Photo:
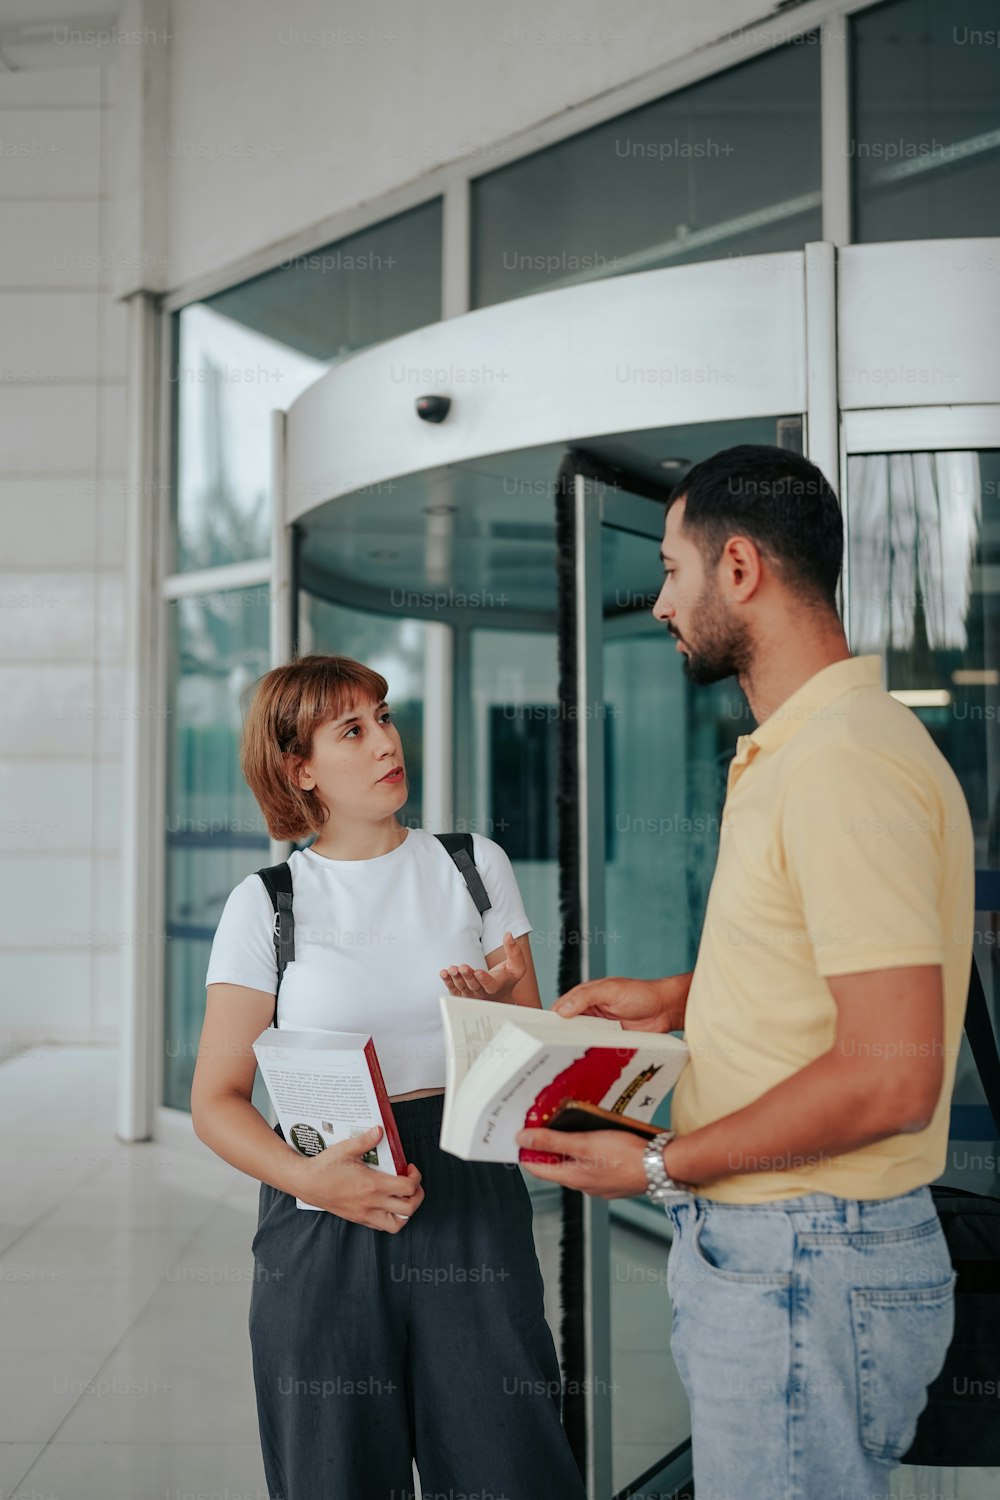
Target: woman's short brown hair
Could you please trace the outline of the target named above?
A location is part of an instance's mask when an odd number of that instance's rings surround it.
[[[278,840],[300,840],[321,829],[329,813],[315,791],[299,788],[296,774],[301,764],[311,754],[313,733],[323,724],[342,716],[358,700],[378,704],[386,699],[388,684],[380,674],[347,656],[309,655],[267,672],[251,689],[252,697],[245,716],[241,760],[242,772],[262,811],[271,837]]]

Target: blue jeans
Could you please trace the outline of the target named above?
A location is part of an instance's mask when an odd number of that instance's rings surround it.
[[[758,1205],[729,1205],[691,1196],[666,1208],[674,1229],[666,1281],[673,1305],[672,1355],[690,1401],[696,1500],[887,1500],[889,1473],[910,1445],[929,1385],[940,1371],[953,1333],[955,1280],[946,1243],[927,1187],[894,1198],[860,1201],[815,1194]]]

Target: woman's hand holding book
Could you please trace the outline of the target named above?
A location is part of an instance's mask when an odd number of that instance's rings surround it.
[[[389,1233],[399,1233],[424,1201],[420,1171],[412,1163],[407,1166],[405,1175],[395,1176],[375,1170],[363,1162],[362,1157],[374,1147],[382,1133],[382,1127],[377,1126],[360,1136],[328,1146],[316,1155],[301,1159],[301,1183],[297,1195],[310,1204],[358,1224]]]

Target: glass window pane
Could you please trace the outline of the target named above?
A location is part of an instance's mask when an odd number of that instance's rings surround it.
[[[268,556],[270,551],[271,412],[288,406],[302,390],[324,373],[326,366],[216,311],[211,303],[196,303],[182,310],[176,322],[178,359],[174,371],[177,433],[175,562],[170,571],[187,571]]]
[[[497,629],[502,616],[498,608],[489,622],[472,630],[467,694],[457,706],[456,763],[456,829],[473,829],[498,842],[510,858],[532,929],[530,940],[542,1004],[550,1007],[558,995],[558,966],[561,932],[559,909],[557,824],[559,710],[556,632]],[[548,497],[537,507],[547,519],[554,514],[553,502]],[[547,584],[555,604],[555,567]],[[473,575],[475,588],[481,588],[484,577]]]
[[[848,568],[849,636],[853,653],[878,652],[886,662],[887,686],[915,711],[959,778],[972,814],[977,868],[1000,868],[1000,506],[1000,451],[970,452],[867,454],[848,459]],[[964,1041],[954,1092],[953,1134],[992,1139],[974,1063]],[[980,913],[974,940],[986,989],[1000,996],[999,918]],[[951,1151],[947,1178],[982,1191],[956,1170],[967,1151]]]
[[[1000,865],[1000,571],[1000,514],[996,507],[1000,468],[1000,452],[944,452],[853,456],[848,463],[848,490],[850,637],[854,653],[877,652],[886,659],[889,689],[904,693],[958,775],[970,807],[976,834],[977,867]]]
[[[853,108],[854,238],[862,242],[955,236],[991,236],[1000,234],[1000,48],[996,47],[1000,12],[994,0],[895,0],[854,16],[850,22]]]
[[[174,372],[177,443],[175,513],[175,556],[170,571],[184,571],[266,556],[270,549],[270,412],[286,408],[330,366],[354,351],[440,319],[441,204],[436,200],[328,246],[288,260],[272,271],[183,309],[176,320],[176,362]]]
[[[239,749],[242,729],[241,696],[268,668],[269,630],[269,590],[263,586],[180,599],[170,605],[169,635],[170,677],[166,815],[166,930],[164,1104],[188,1110],[197,1045],[204,1013],[206,969],[214,932],[229,892],[247,874],[268,862],[269,840],[262,817],[239,769]]]
[[[754,724],[735,679],[693,690],[666,657],[664,628],[646,609],[636,613],[629,630],[604,639],[604,671],[613,754],[606,762],[606,794],[613,822],[613,837],[606,845],[607,971],[648,978],[689,970],[694,963],[717,854],[727,770],[739,735],[750,731]],[[645,563],[655,592],[656,545],[631,535],[605,532],[602,540],[605,557],[613,544],[632,560],[636,571]]]
[[[536,290],[628,272],[740,254],[800,248],[806,241],[820,238],[819,33],[811,32],[789,45],[675,93],[480,178],[473,183],[472,295],[476,306],[500,302]]]

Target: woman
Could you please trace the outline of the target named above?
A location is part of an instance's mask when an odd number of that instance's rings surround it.
[[[411,1495],[413,1459],[425,1493],[506,1495],[512,1500],[582,1500],[584,1490],[558,1416],[559,1375],[532,1238],[530,1199],[519,1172],[492,1164],[466,1163],[438,1150],[446,1059],[437,998],[441,991],[539,1007],[524,910],[508,858],[494,842],[474,834],[475,861],[493,905],[481,917],[460,874],[438,839],[395,818],[408,797],[404,760],[381,675],[345,657],[309,656],[264,675],[247,715],[241,764],[273,838],[316,841],[289,856],[294,890],[295,957],[285,970],[279,992],[279,1025],[371,1033],[409,1164],[405,1176],[391,1177],[361,1163],[379,1133],[302,1158],[250,1103],[256,1065],[250,1043],[271,1023],[277,982],[270,901],[259,877],[251,874],[230,894],[214,940],[207,978],[207,1006],[192,1094],[193,1128],[216,1154],[261,1182],[250,1327],[259,1424],[269,1494],[282,1500],[400,1500]],[[296,1197],[327,1211],[299,1210]]]

